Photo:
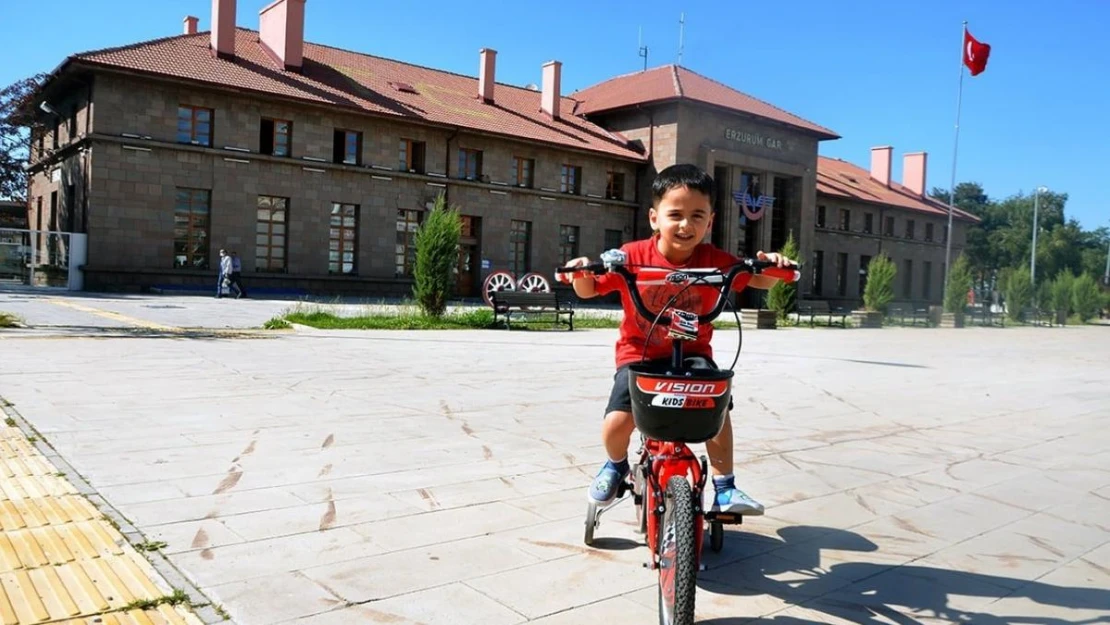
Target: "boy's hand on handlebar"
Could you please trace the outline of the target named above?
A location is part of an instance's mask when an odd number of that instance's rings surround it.
[[[592,277],[591,272],[581,271],[582,272],[564,273],[556,273],[556,279],[560,282],[566,284],[572,284],[575,279],[589,276]],[[579,257],[569,261],[563,266],[566,268],[583,267],[590,264],[590,259],[587,257]]]
[[[777,267],[782,268],[794,267],[797,265],[795,261],[786,257],[779,253],[765,253],[759,250],[756,255],[757,259],[763,261],[771,262],[775,263]]]

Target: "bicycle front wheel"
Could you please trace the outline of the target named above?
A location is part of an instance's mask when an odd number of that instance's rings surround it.
[[[693,625],[694,618],[697,564],[696,541],[697,523],[694,510],[694,499],[690,483],[683,476],[672,476],[666,486],[663,519],[659,544],[659,616],[661,625]]]

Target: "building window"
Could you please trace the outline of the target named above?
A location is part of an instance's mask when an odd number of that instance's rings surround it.
[[[335,129],[333,132],[333,162],[340,164],[355,165],[357,166],[362,164],[361,154],[362,150],[363,133],[358,131]]]
[[[934,238],[934,223],[925,223],[925,242],[932,242]]]
[[[847,269],[848,261],[848,254],[843,252],[838,254],[837,263],[837,294],[842,297],[846,295],[848,273]]]
[[[287,212],[288,198],[265,196],[258,196],[257,203],[256,248],[256,259],[255,270],[261,272],[286,272],[286,242],[288,217]]]
[[[534,159],[530,159],[518,157],[513,157],[514,183],[516,186],[524,188],[533,188],[534,184]]]
[[[859,280],[858,286],[859,290],[858,295],[862,298],[865,292],[867,281],[869,266],[872,256],[861,255],[860,259]]]
[[[905,239],[913,239],[914,237],[915,224],[914,220],[910,219],[906,221],[905,232]]]
[[[884,231],[885,236],[893,237],[895,229],[895,218],[892,216],[887,216]]]
[[[561,168],[561,173],[560,192],[562,193],[579,195],[581,191],[581,167],[564,164]]]
[[[931,285],[932,263],[926,260],[923,264],[923,298],[927,301],[931,299]]]
[[[77,137],[77,109],[76,105],[70,110],[67,126],[67,133],[70,143]]]
[[[559,242],[560,248],[560,264],[564,264],[573,259],[579,256],[579,226],[561,225]]]
[[[903,284],[903,297],[907,299],[912,298],[912,260],[908,259],[904,261],[904,268],[903,272],[905,277]]]
[[[401,171],[420,174],[425,174],[425,142],[417,141],[401,138],[399,145],[399,161],[398,165]]]
[[[177,132],[177,142],[206,146],[212,145],[214,111],[212,109],[189,106],[179,106]]]
[[[864,216],[864,221],[863,232],[866,234],[873,234],[873,227],[874,217],[873,213],[866,212]]]
[[[817,205],[816,222],[816,227],[821,228],[826,228],[826,207],[823,205]]]
[[[607,173],[606,199],[615,200],[623,200],[624,196],[625,174],[620,172],[613,172],[611,171]]]
[[[470,180],[479,180],[482,175],[482,151],[473,149],[459,148],[459,178]]]
[[[813,287],[811,292],[815,295],[822,295],[822,289],[823,263],[824,255],[823,251],[818,250],[814,252],[814,256],[812,282]]]
[[[360,208],[354,204],[333,203],[331,209],[329,239],[329,273],[334,274],[352,275],[356,273],[358,212]]]
[[[59,130],[60,122],[55,118],[53,123],[52,136],[52,145],[55,150],[60,147],[60,143]]]
[[[287,120],[263,118],[260,127],[260,153],[276,156],[286,157],[291,155],[292,122]]]
[[[621,230],[609,229],[604,230],[604,249],[607,250],[619,249],[623,243],[623,234]]]
[[[416,258],[416,251],[415,240],[421,217],[421,211],[408,209],[398,209],[396,224],[395,269],[395,277],[412,277]]]
[[[509,271],[519,278],[530,271],[531,222],[525,221],[511,220],[509,259]]]
[[[839,229],[843,231],[850,231],[850,209],[839,209],[839,219],[840,217]]]
[[[209,257],[210,190],[176,188],[174,219],[174,268],[208,269]]]

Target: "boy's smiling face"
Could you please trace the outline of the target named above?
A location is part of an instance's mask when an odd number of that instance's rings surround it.
[[[658,202],[649,212],[649,220],[652,228],[660,233],[658,249],[671,263],[682,263],[689,259],[697,245],[702,242],[713,223],[713,214],[710,198],[702,192],[686,187],[677,187],[667,191]]]

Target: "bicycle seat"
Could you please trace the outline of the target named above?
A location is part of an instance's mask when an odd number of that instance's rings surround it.
[[[722,427],[727,413],[731,394],[732,370],[704,368],[685,368],[674,370],[667,364],[638,363],[629,366],[629,382],[633,417],[636,426],[645,437],[664,442],[700,443],[715,437]]]

